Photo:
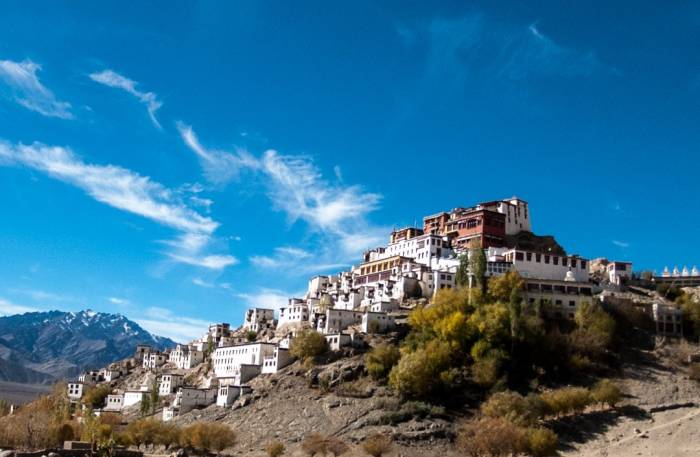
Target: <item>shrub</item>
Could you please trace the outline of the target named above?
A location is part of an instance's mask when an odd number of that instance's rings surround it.
[[[317,433],[312,433],[306,437],[302,442],[301,447],[304,453],[309,456],[312,457],[318,454],[323,455],[327,454],[327,443],[324,437]]]
[[[107,384],[102,384],[87,390],[87,391],[83,396],[82,400],[85,405],[93,409],[100,408],[104,405],[106,397],[111,393],[111,387]]]
[[[529,454],[535,457],[546,457],[556,455],[556,451],[558,443],[558,436],[552,431],[545,428],[528,429],[526,447]]]
[[[383,343],[374,347],[365,357],[365,362],[369,375],[376,380],[382,380],[386,379],[392,369],[398,362],[400,358],[400,353],[397,347],[391,344]]]
[[[307,329],[297,334],[291,341],[289,349],[289,353],[293,356],[302,359],[313,359],[325,353],[328,349],[325,337],[321,334],[313,330]]]
[[[622,391],[616,384],[607,379],[599,381],[592,390],[591,395],[592,400],[602,404],[606,404],[613,409],[622,398]]]
[[[250,330],[246,332],[245,337],[248,342],[252,342],[256,340],[257,338],[257,333],[254,331]]]
[[[268,445],[266,449],[268,457],[279,457],[283,455],[285,450],[285,449],[284,445],[280,442],[276,441],[269,444]]]
[[[328,437],[326,440],[327,448],[327,452],[331,454],[335,457],[345,454],[349,449],[348,445],[337,437]]]
[[[457,373],[451,368],[451,351],[448,343],[437,340],[431,340],[425,347],[419,348],[414,351],[403,354],[399,362],[391,371],[389,378],[389,384],[404,397],[423,398],[431,396],[450,387]]]
[[[324,374],[320,376],[319,375],[318,380],[320,389],[325,393],[328,393],[331,389],[331,378],[330,374]]]
[[[233,446],[237,440],[234,432],[230,427],[224,424],[213,422],[197,422],[183,429],[181,435],[181,443],[184,447],[188,447],[204,453],[210,453],[213,449],[218,455],[222,451]]]
[[[591,304],[585,301],[577,309],[575,315],[575,321],[578,328],[571,335],[571,342],[575,349],[582,353],[586,353],[594,355],[602,353],[610,346],[615,330],[615,321],[601,308],[599,304]]]
[[[391,450],[392,445],[391,438],[387,436],[380,434],[374,434],[365,440],[362,445],[363,450],[368,454],[373,457],[380,457]]]
[[[508,391],[493,394],[487,401],[482,404],[481,411],[486,417],[497,418],[503,418],[510,421],[519,426],[530,426],[536,424],[539,419],[544,416],[545,407],[544,403],[537,395],[533,394],[524,397],[517,393]]]
[[[504,418],[483,418],[477,421],[470,421],[463,425],[457,436],[457,447],[463,453],[470,456],[497,456],[516,455],[523,452],[526,448],[526,438],[524,430]]]
[[[409,401],[404,403],[398,408],[394,408],[394,410],[386,413],[381,417],[381,422],[385,424],[395,425],[402,422],[405,422],[414,418],[422,419],[428,417],[439,417],[444,415],[445,411],[444,407],[436,406],[420,401]]]
[[[584,388],[568,387],[547,392],[541,395],[541,399],[545,402],[547,414],[558,416],[575,412],[577,413],[583,411],[591,402],[591,396],[588,390]]]

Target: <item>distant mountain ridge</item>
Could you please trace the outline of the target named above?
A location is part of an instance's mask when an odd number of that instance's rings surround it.
[[[151,334],[134,322],[119,314],[100,313],[86,310],[78,312],[66,312],[58,311],[36,312],[0,317],[0,381],[8,381],[24,383],[49,383],[60,379],[76,377],[82,370],[100,368],[110,363],[132,356],[137,344],[146,344],[162,349],[174,346],[175,342],[167,338]]]

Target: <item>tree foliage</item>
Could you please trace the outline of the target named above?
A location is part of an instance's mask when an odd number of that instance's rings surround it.
[[[291,341],[289,351],[292,356],[302,359],[313,359],[327,352],[328,348],[325,337],[320,333],[310,329],[305,329],[298,333]]]
[[[111,393],[111,387],[107,384],[101,384],[87,389],[83,396],[82,401],[87,407],[95,409],[100,408],[104,406],[106,397]]]
[[[383,380],[387,378],[391,370],[398,361],[400,357],[399,349],[394,345],[386,343],[381,343],[373,348],[365,357],[365,363],[368,372],[371,377],[376,380]]]

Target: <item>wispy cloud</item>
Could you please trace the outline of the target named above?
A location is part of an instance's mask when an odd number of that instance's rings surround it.
[[[560,43],[542,31],[541,27],[536,23],[525,26],[520,26],[498,22],[482,14],[475,13],[458,18],[435,18],[425,30],[416,30],[415,34],[420,35],[428,44],[429,53],[427,71],[431,78],[448,79],[462,83],[472,79],[511,81],[520,81],[552,77],[586,77],[597,71],[606,70],[613,70],[601,62],[593,50],[580,50]],[[403,36],[405,32],[396,32]]]
[[[206,149],[200,142],[192,127],[179,121],[176,125],[185,144],[198,156],[207,180],[215,184],[225,184],[238,176],[240,171],[244,167],[248,167],[257,168],[258,162],[243,150],[239,149],[234,153],[213,149]]]
[[[36,73],[42,69],[40,65],[30,60],[25,60],[21,62],[16,62],[8,60],[0,60],[0,81],[6,88],[5,94],[21,105],[30,110],[49,117],[56,117],[64,119],[73,119],[73,115],[70,111],[71,107],[70,103],[58,100],[50,89],[42,84]]]
[[[339,168],[334,169],[337,183],[327,181],[312,159],[308,156],[284,155],[269,149],[259,158],[241,149],[230,151],[210,150],[203,147],[192,127],[179,122],[178,127],[184,142],[200,159],[205,175],[212,181],[219,183],[233,179],[244,169],[251,171],[262,181],[275,210],[284,212],[292,224],[300,220],[305,222],[311,231],[324,237],[327,245],[329,241],[341,249],[330,248],[315,255],[325,264],[340,264],[363,249],[377,244],[385,237],[386,228],[372,226],[367,219],[368,215],[379,207],[381,195],[366,191],[359,186],[343,184]],[[259,266],[272,267],[281,263],[283,252],[276,252],[275,256],[254,256],[249,260]]]
[[[37,311],[37,309],[30,307],[13,303],[5,299],[0,298],[0,315],[5,315],[5,316]]]
[[[56,303],[75,302],[79,300],[71,295],[66,295],[37,289],[21,288],[13,288],[7,290],[14,294],[20,294],[29,297],[36,302],[47,302]]]
[[[70,149],[36,143],[29,145],[14,145],[0,140],[0,164],[25,166],[44,173],[53,178],[73,185],[83,190],[96,200],[118,209],[135,214],[180,231],[182,235],[168,243],[172,250],[167,254],[175,261],[213,269],[220,269],[236,262],[232,256],[203,254],[219,223],[189,207],[180,194],[145,176],[119,166],[88,164],[74,154]]]
[[[249,257],[249,261],[257,267],[266,268],[275,268],[286,267],[295,264],[300,260],[310,258],[312,254],[300,248],[291,247],[285,246],[287,247],[277,247],[273,256],[258,255]]]
[[[122,298],[116,297],[109,297],[108,300],[110,303],[119,306],[125,306],[130,304],[130,300]]]
[[[140,315],[142,316],[133,320],[153,334],[170,338],[177,342],[187,342],[202,336],[208,329],[209,322],[199,319],[182,316],[178,316],[168,309],[156,307],[149,307]]]
[[[156,111],[162,106],[162,102],[158,100],[156,94],[152,92],[144,92],[137,89],[136,87],[138,83],[110,69],[90,74],[89,77],[94,81],[109,87],[121,89],[134,96],[147,108],[148,115],[155,126],[160,129],[161,126],[155,115]]]
[[[623,248],[627,248],[631,245],[628,242],[616,240],[612,240],[612,243],[617,246]]]
[[[193,280],[192,278],[192,283],[198,286],[206,288],[212,288],[216,286],[212,283],[207,282],[200,278],[194,278]]]

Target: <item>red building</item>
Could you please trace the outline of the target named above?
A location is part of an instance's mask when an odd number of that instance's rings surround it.
[[[457,208],[449,213],[441,213],[424,218],[424,232],[449,237],[452,243],[452,247],[456,249],[480,246],[484,248],[505,246],[506,237],[506,215],[492,210],[477,207],[473,208]]]

